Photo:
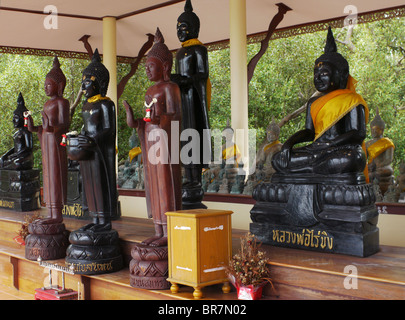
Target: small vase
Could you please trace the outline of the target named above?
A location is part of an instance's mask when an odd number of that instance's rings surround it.
[[[239,300],[257,300],[261,299],[263,287],[268,283],[265,281],[257,285],[243,285],[236,282],[234,277],[233,276],[229,276],[230,282],[233,284],[237,291],[237,296]]]
[[[236,287],[237,291],[237,295],[239,300],[257,300],[261,299],[263,287],[267,284],[265,283],[258,285],[241,285]]]
[[[25,244],[25,242],[22,236],[19,235],[13,238],[13,239],[17,244],[22,245],[24,246]]]

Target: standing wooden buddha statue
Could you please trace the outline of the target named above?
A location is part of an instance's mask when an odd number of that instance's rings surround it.
[[[170,73],[172,65],[172,55],[164,42],[162,34],[157,28],[154,44],[147,56],[146,67],[146,76],[155,83],[147,89],[145,96],[145,105],[149,106],[150,117],[134,119],[132,109],[125,100],[124,104],[127,115],[127,122],[129,126],[136,129],[141,142],[145,189],[148,216],[154,219],[155,235],[134,246],[131,252],[133,259],[130,265],[131,285],[133,286],[151,289],[163,289],[168,288],[169,284],[166,280],[168,275],[167,248],[167,221],[166,212],[180,210],[182,206],[181,191],[181,169],[179,159],[179,141],[172,140],[172,124],[181,122],[181,104],[180,91],[178,85],[170,81]]]
[[[48,217],[35,221],[29,225],[29,230],[30,234],[27,238],[26,245],[26,257],[33,260],[37,259],[40,255],[43,260],[60,258],[64,257],[68,242],[65,233],[65,228],[62,215],[63,206],[66,201],[67,189],[67,159],[66,150],[61,144],[63,135],[68,131],[70,124],[69,101],[62,96],[66,85],[66,79],[60,67],[59,59],[55,57],[51,71],[46,75],[45,86],[45,93],[50,99],[45,103],[42,113],[42,125],[38,126],[34,126],[32,117],[28,114],[27,121],[28,131],[37,132],[42,152],[43,193],[48,213]]]

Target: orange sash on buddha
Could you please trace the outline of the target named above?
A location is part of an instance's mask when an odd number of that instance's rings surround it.
[[[314,141],[315,141],[352,110],[359,105],[363,105],[365,110],[365,122],[368,123],[369,117],[369,112],[367,104],[361,96],[355,92],[355,86],[356,82],[350,75],[346,89],[341,89],[335,90],[319,98],[312,103],[310,111],[314,126],[315,132],[315,136]],[[368,170],[366,165],[364,172],[367,182],[369,181],[368,176]],[[367,152],[364,141],[362,147],[367,156]]]
[[[393,142],[388,138],[381,138],[369,146],[367,149],[369,160],[368,162],[370,163],[378,156],[383,152],[389,148],[395,148],[395,146]]]

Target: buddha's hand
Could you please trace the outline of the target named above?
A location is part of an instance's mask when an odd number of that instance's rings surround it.
[[[41,111],[42,119],[42,127],[43,131],[49,132],[53,132],[54,130],[54,129],[49,123],[49,119],[47,115],[44,111]]]
[[[83,135],[79,134],[81,135],[78,135],[78,146],[82,149],[90,149],[94,147],[95,147],[96,143],[94,139],[90,137]]]
[[[132,108],[126,100],[124,100],[123,103],[124,106],[126,111],[126,120],[129,127],[133,128],[137,128],[138,126],[138,121],[134,119],[133,109]]]
[[[33,119],[30,113],[26,112],[24,112],[24,120],[26,123],[26,125],[25,125],[30,132],[34,132],[38,131],[38,127],[37,129],[34,125]]]
[[[280,167],[284,168],[284,169],[288,167],[289,164],[291,159],[291,149],[287,147],[288,148],[284,148],[280,151],[279,158],[279,163]]]

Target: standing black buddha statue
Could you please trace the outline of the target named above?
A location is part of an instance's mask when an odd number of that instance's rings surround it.
[[[190,0],[187,0],[185,4],[185,10],[179,17],[177,23],[177,35],[182,47],[177,51],[175,67],[176,73],[171,75],[171,80],[178,84],[181,92],[182,108],[182,135],[186,135],[190,140],[182,141],[182,151],[187,150],[187,155],[181,155],[181,159],[184,167],[185,175],[185,181],[182,187],[182,195],[183,209],[202,208],[207,208],[201,202],[204,194],[201,183],[202,173],[202,169],[207,167],[211,159],[211,140],[209,130],[210,128],[208,114],[210,99],[210,93],[211,87],[209,79],[209,69],[207,49],[198,39],[200,27],[200,21],[198,17],[194,12]],[[198,138],[194,136],[189,135],[187,129],[197,130]]]
[[[116,121],[115,104],[106,96],[109,80],[109,72],[101,62],[98,50],[96,50],[88,67],[83,71],[82,86],[86,100],[82,108],[83,128],[80,134],[67,134],[67,150],[69,159],[79,161],[80,169],[89,213],[93,221],[70,234],[69,240],[71,244],[68,248],[66,262],[75,266],[75,273],[86,274],[96,274],[112,272],[121,269],[123,263],[119,245],[118,231],[112,229],[111,219],[117,214],[118,201],[116,185],[115,159],[116,149]]]
[[[313,98],[307,103],[306,121],[305,128],[291,136],[283,145],[280,151],[273,156],[272,164],[276,172],[272,175],[271,182],[258,185],[253,192],[253,197],[257,202],[251,211],[252,223],[250,227],[251,232],[257,235],[263,242],[275,245],[329,252],[366,256],[377,252],[379,247],[379,234],[377,226],[378,214],[375,205],[375,197],[372,186],[368,182],[365,148],[366,124],[368,120],[368,110],[366,102],[355,90],[355,80],[350,76],[348,62],[338,53],[331,29],[329,28],[325,52],[316,60],[314,68],[314,85],[321,95]],[[304,146],[294,147],[297,143],[312,142]]]

